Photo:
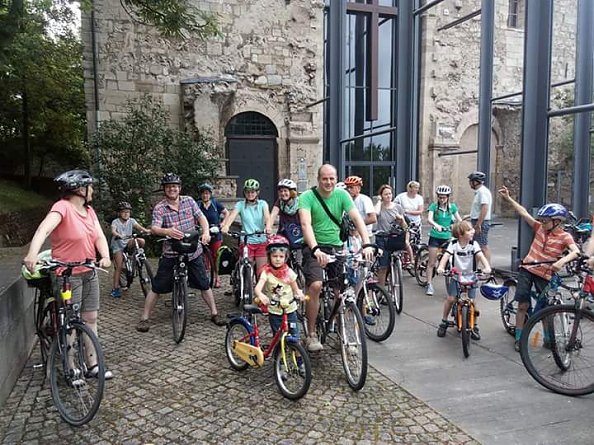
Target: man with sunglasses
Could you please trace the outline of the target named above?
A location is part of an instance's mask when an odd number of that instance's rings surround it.
[[[511,197],[507,188],[503,186],[498,192],[502,198],[512,205],[514,209],[534,231],[534,237],[528,253],[524,258],[520,267],[515,299],[519,302],[516,317],[515,342],[514,349],[519,352],[520,345],[519,341],[525,321],[531,298],[531,289],[533,284],[539,295],[550,281],[554,272],[561,270],[566,264],[579,256],[579,250],[571,235],[564,231],[563,225],[568,215],[567,209],[562,205],[554,203],[544,205],[539,209],[535,218],[521,205]],[[564,254],[568,249],[570,253]]]

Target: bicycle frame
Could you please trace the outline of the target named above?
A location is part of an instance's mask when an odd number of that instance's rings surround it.
[[[474,301],[469,296],[469,291],[477,284],[477,280],[462,282],[455,278],[451,278],[456,281],[458,285],[458,289],[457,298],[451,311],[455,313],[456,327],[458,332],[461,332],[463,328],[462,311],[462,307],[468,307],[470,314],[469,324],[468,328],[472,330],[475,324],[475,308]]]

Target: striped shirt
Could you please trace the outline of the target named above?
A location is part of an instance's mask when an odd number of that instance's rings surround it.
[[[536,222],[533,228],[535,235],[529,251],[522,263],[545,262],[555,262],[563,256],[566,249],[571,245],[575,243],[571,235],[563,230],[559,227],[552,231],[547,233],[540,222]],[[551,279],[553,272],[551,268],[552,263],[530,266],[528,263],[521,266],[533,274],[543,278],[547,280]]]
[[[199,225],[199,219],[203,215],[194,199],[189,196],[179,196],[179,207],[177,210],[172,208],[165,199],[156,204],[153,210],[152,219],[152,226],[160,228],[169,228],[173,227],[183,232],[193,231],[196,225]],[[163,257],[177,257],[177,254],[172,250],[170,241],[165,241],[163,247]],[[198,247],[195,253],[190,256],[190,260],[197,258],[202,252],[202,245],[198,241]]]

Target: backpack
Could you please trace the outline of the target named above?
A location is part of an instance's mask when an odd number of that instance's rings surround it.
[[[230,275],[233,271],[237,262],[237,258],[233,251],[230,247],[223,245],[218,250],[216,262],[217,262],[218,270],[219,275]]]
[[[286,237],[291,247],[295,247],[300,248],[303,246],[303,235],[302,230],[300,225],[295,223],[288,223],[279,233]]]

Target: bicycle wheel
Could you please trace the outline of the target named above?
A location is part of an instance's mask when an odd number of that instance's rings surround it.
[[[366,380],[368,364],[366,343],[362,317],[356,305],[352,301],[347,301],[343,309],[339,314],[339,331],[342,362],[349,386],[356,391],[362,389]]]
[[[56,336],[49,353],[49,375],[52,397],[61,417],[68,423],[74,426],[79,426],[87,423],[94,417],[98,410],[102,399],[105,380],[105,368],[102,350],[97,338],[90,328],[81,323],[74,322],[70,324],[67,332],[63,332]],[[93,377],[88,375],[87,358],[92,354],[96,357],[97,363],[97,375]]]
[[[516,290],[517,284],[515,280],[506,280],[503,285],[510,287],[508,291],[500,300],[500,314],[503,325],[506,330],[510,335],[515,337],[515,332],[517,308],[518,303],[515,299]]]
[[[242,272],[243,276],[242,281],[242,296],[241,300],[243,305],[247,304],[251,304],[253,299],[253,286],[252,267],[244,267]]]
[[[372,340],[378,342],[386,340],[392,333],[394,329],[396,314],[396,310],[391,296],[383,287],[378,284],[367,284],[367,296],[364,288],[362,286],[357,299],[357,306],[360,312],[363,316],[364,326],[366,335]]]
[[[280,391],[283,396],[291,400],[296,400],[304,396],[309,389],[311,383],[312,377],[311,363],[308,355],[303,346],[297,342],[293,343],[282,339],[275,348],[273,361],[274,363],[274,374],[275,380]]]
[[[429,254],[428,247],[424,246],[419,249],[419,250],[415,259],[415,277],[418,284],[424,288],[427,284],[427,266]]]
[[[55,335],[55,331],[54,327],[57,323],[56,304],[55,300],[47,290],[43,289],[38,289],[35,303],[34,312],[36,331],[39,341],[42,362],[45,367],[47,363],[51,346]]]
[[[403,307],[403,302],[404,290],[402,278],[403,273],[402,270],[402,266],[400,260],[392,260],[387,270],[386,283],[386,287],[389,294],[390,294],[393,301],[396,313],[401,314]]]
[[[462,327],[461,334],[462,345],[463,353],[465,358],[469,357],[470,353],[470,335],[471,331],[470,320],[470,314],[469,307],[464,304],[461,308]]]
[[[120,275],[119,284],[121,288],[129,288],[134,278],[134,272],[132,264],[132,261],[129,256],[125,255],[123,259],[122,270]]]
[[[238,371],[242,371],[248,368],[249,364],[247,363],[236,354],[234,350],[234,341],[249,343],[250,339],[250,334],[246,326],[238,320],[232,320],[229,324],[225,339],[225,349],[228,360],[232,368]]]
[[[540,384],[550,390],[564,395],[575,396],[590,394],[594,392],[594,368],[592,364],[594,360],[594,316],[589,310],[582,310],[578,312],[574,305],[557,305],[543,309],[529,318],[523,329],[520,341],[520,354],[524,365],[531,376]]]
[[[203,246],[203,259],[204,265],[209,282],[209,286],[212,290],[214,284],[215,266],[215,262],[208,246]]]
[[[239,307],[241,300],[241,288],[239,266],[238,264],[234,269],[231,275],[231,280],[230,278],[232,290],[234,303],[236,307]]]
[[[145,258],[140,264],[138,268],[138,274],[141,288],[145,298],[148,294],[152,287],[152,281],[154,277],[151,267],[149,263]]]
[[[187,321],[187,283],[185,279],[181,278],[174,281],[174,286],[172,296],[172,316],[173,338],[176,343],[180,343],[184,338]]]

